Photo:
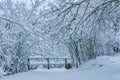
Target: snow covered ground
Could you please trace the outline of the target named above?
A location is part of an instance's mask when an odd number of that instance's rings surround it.
[[[93,60],[91,60],[87,62],[82,65],[81,66],[79,69],[65,70],[67,69],[50,69],[52,70],[39,69],[23,73],[20,73],[15,75],[7,76],[2,77],[1,80],[120,80],[120,55],[115,55],[117,56],[106,56],[98,57],[97,59]]]

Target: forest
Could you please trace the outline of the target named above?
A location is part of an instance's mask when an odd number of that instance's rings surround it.
[[[120,0],[0,0],[0,67],[1,71],[7,73],[4,75],[9,75],[16,74],[22,72],[27,72],[32,70],[30,62],[30,58],[32,57],[51,58],[70,58],[72,63],[68,65],[73,68],[78,68],[83,64],[91,60],[93,60],[100,56],[108,56],[117,55],[120,51]]]

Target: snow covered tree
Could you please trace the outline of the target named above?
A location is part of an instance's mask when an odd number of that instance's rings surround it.
[[[55,30],[54,34],[58,34],[60,40],[61,40],[68,44],[67,45],[71,54],[71,58],[73,59],[73,64],[77,64],[76,66],[78,67],[81,62],[91,59],[96,58],[96,56],[107,54],[113,54],[113,46],[116,41],[114,37],[114,39],[110,39],[114,36],[118,37],[118,35],[116,35],[119,31],[119,16],[120,10],[119,12],[120,4],[119,6],[120,1],[118,0],[97,0],[99,1],[93,0],[58,0],[60,1],[56,1],[56,3],[49,3],[50,5],[50,11],[48,11],[50,18],[49,22],[48,23],[49,27],[49,31],[51,31]],[[109,35],[110,34],[112,35]],[[108,52],[109,51],[111,52]]]

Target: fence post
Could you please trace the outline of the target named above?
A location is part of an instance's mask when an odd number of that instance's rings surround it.
[[[28,57],[27,61],[28,59],[28,70],[30,70],[31,69],[30,64],[31,66],[30,61],[30,59]]]
[[[65,68],[67,64],[67,58],[65,58]]]
[[[50,61],[48,57],[47,59],[48,69],[50,69]]]

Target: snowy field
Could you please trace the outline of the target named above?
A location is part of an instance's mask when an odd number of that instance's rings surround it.
[[[17,75],[5,76],[0,79],[1,80],[120,80],[120,55],[115,55],[117,56],[105,56],[99,57],[95,60],[90,60],[89,62],[85,63],[78,69],[67,70],[65,69],[53,69],[49,70],[43,69],[38,69],[36,70],[23,73],[15,74]]]

